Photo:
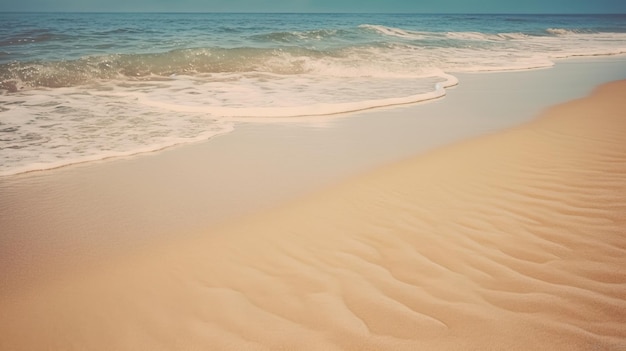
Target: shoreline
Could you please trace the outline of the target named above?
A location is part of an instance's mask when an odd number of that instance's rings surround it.
[[[550,70],[465,75],[463,85],[451,90],[446,98],[423,104],[365,112],[338,118],[324,119],[313,125],[310,121],[277,124],[269,123],[245,123],[233,132],[201,143],[171,148],[153,154],[91,163],[0,179],[0,243],[0,253],[4,286],[36,284],[40,280],[56,279],[59,274],[81,270],[136,251],[168,238],[209,229],[284,204],[385,165],[430,152],[440,147],[479,136],[491,134],[529,121],[548,105],[586,95],[594,84],[626,76],[622,59],[605,58],[601,60],[570,60]]]
[[[401,97],[387,100],[407,101],[421,95],[420,101],[402,102],[396,102],[386,105],[348,110],[343,112],[303,115],[264,117],[232,117],[226,118],[222,121],[237,124],[274,123],[270,121],[281,123],[316,123],[315,118],[330,119],[332,124],[335,118],[347,118],[359,114],[382,111],[390,109],[415,106],[446,98],[449,89],[454,89],[461,83],[457,77],[488,74],[516,73],[550,69],[562,63],[573,62],[577,60],[588,61],[600,60],[604,59],[626,61],[626,52],[617,54],[605,54],[586,56],[585,55],[561,58],[553,58],[553,65],[533,67],[522,69],[505,69],[488,71],[445,73],[448,80],[435,85],[435,90],[427,93],[421,93],[414,96]],[[27,170],[19,170],[6,173],[0,173],[0,179],[34,173],[52,171],[62,168],[76,166],[80,166],[84,164],[112,161],[156,153],[175,148],[189,146],[200,143],[208,142],[213,139],[233,132],[236,126],[230,126],[226,131],[214,132],[209,137],[199,136],[188,141],[168,143],[167,145],[141,150],[114,153],[107,156],[88,156],[80,160],[64,162],[48,165],[43,168],[22,167]]]
[[[192,348],[243,349],[435,349],[439,350],[505,348],[513,350],[542,349],[560,350],[617,349],[626,342],[623,326],[626,304],[623,294],[626,241],[621,233],[625,225],[626,120],[623,96],[626,80],[605,84],[588,97],[551,107],[540,117],[517,127],[459,142],[376,169],[283,205],[211,230],[201,229],[192,236],[173,238],[80,275],[48,284],[34,291],[4,296],[0,346],[11,349],[64,348],[113,349],[143,348],[158,349]]]

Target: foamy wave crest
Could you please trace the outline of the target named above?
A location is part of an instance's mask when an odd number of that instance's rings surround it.
[[[580,29],[576,30],[559,28],[550,28],[546,29],[547,34],[558,36],[562,36],[574,34],[590,34],[594,32]]]
[[[298,48],[287,52],[282,49],[237,48],[229,49],[213,48],[193,49],[177,50],[164,53],[93,56],[69,61],[37,62],[16,62],[0,65],[0,87],[14,91],[17,83],[22,87],[70,87],[102,79],[137,78],[152,76],[161,76],[166,77],[178,74],[187,74],[262,71],[283,74],[293,74],[304,73],[299,61],[276,60],[286,55],[311,57],[320,56],[316,51]]]
[[[430,76],[433,70],[440,70],[429,62],[429,57],[419,57],[411,47],[390,44],[385,47],[368,46],[362,47],[349,47],[330,50],[318,50],[299,47],[281,48],[206,48],[177,50],[164,53],[94,56],[68,61],[32,62],[13,62],[0,65],[0,89],[16,92],[26,88],[51,88],[70,87],[94,83],[103,80],[125,80],[168,79],[177,75],[200,76],[227,74],[238,75],[252,73],[264,73],[276,75],[293,76],[308,74],[330,77],[422,78]]]
[[[298,82],[307,90],[296,91],[288,82],[277,80],[271,83],[267,77],[248,78],[247,82],[239,81],[235,84],[222,83],[219,87],[205,87],[200,87],[194,95],[196,99],[191,102],[183,96],[170,94],[165,91],[159,94],[138,92],[131,94],[125,93],[124,96],[133,96],[139,104],[155,108],[182,113],[200,113],[213,116],[230,117],[265,117],[274,118],[331,115],[358,111],[375,108],[414,103],[440,98],[445,95],[445,89],[459,83],[456,77],[442,73],[440,75],[422,79],[422,81],[400,80],[355,79],[320,82],[316,77],[301,77]],[[178,90],[174,85],[170,91]],[[317,103],[311,101],[322,101]]]
[[[522,33],[500,33],[496,35],[498,36],[496,37],[507,40],[524,40],[529,38],[529,35]]]
[[[422,33],[400,29],[398,28],[388,27],[380,25],[363,24],[358,27],[360,28],[373,31],[383,35],[401,38],[406,39],[422,39],[425,37]]]
[[[50,88],[69,87],[92,83],[99,80],[126,79],[141,79],[159,77],[167,78],[178,75],[191,75],[260,72],[283,75],[295,75],[311,73],[336,76],[388,76],[393,75],[401,77],[421,75],[422,70],[430,67],[405,66],[406,62],[398,60],[407,52],[383,50],[376,48],[349,48],[330,51],[322,51],[297,47],[270,49],[247,48],[222,49],[218,48],[177,50],[165,53],[124,55],[112,55],[88,57],[71,61],[45,62],[16,62],[0,65],[0,88],[13,92],[26,88],[46,87]],[[399,54],[394,59],[393,54]]]
[[[445,36],[449,39],[467,41],[484,41],[488,42],[493,41],[521,40],[529,39],[529,35],[522,33],[499,33],[495,34],[476,32],[448,32]]]
[[[0,176],[55,168],[72,164],[149,152],[173,146],[207,139],[233,130],[232,123],[200,114],[178,114],[171,111],[165,111],[138,104],[135,98],[115,93],[104,93],[112,87],[102,87],[91,91],[73,88],[34,90],[4,96],[0,105]]]

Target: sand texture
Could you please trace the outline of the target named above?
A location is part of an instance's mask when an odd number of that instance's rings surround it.
[[[135,256],[113,262],[84,276],[66,277],[31,291],[10,291],[0,301],[0,350],[509,350],[626,350],[626,98],[626,80],[598,88],[590,97],[553,107],[537,120],[508,131],[457,144],[383,168],[282,207],[219,228],[156,245]]]

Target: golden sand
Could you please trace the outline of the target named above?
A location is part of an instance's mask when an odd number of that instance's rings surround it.
[[[16,291],[0,300],[0,350],[281,350],[626,350],[626,147],[626,80],[601,87],[590,97],[554,107],[536,121],[508,131],[451,146],[376,171],[278,209],[266,212],[184,240],[175,240],[85,275],[47,285],[34,291]]]

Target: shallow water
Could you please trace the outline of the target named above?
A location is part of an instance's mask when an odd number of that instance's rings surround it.
[[[169,146],[201,140],[232,131],[239,121],[265,117],[319,116],[421,101],[444,96],[446,87],[456,84],[458,73],[544,68],[552,66],[555,59],[575,56],[608,55],[626,52],[626,20],[622,15],[583,16],[338,14],[0,14],[0,126],[0,176],[129,154],[158,150]]]

